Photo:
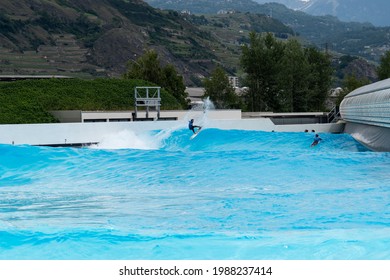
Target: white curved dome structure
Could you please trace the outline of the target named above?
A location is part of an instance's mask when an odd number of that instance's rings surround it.
[[[340,105],[340,113],[342,118],[346,123],[344,132],[351,134],[355,139],[370,149],[377,151],[390,151],[390,79],[386,79],[357,89],[348,94],[343,100]]]

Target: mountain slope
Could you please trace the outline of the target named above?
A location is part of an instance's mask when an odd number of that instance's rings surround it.
[[[3,0],[1,18],[3,22],[2,35],[0,41],[3,46],[13,51],[17,50],[21,52],[31,51],[42,52],[42,57],[47,57],[48,63],[60,65],[62,61],[71,60],[73,53],[69,50],[68,46],[73,45],[75,50],[80,56],[76,57],[82,65],[72,65],[73,69],[79,67],[81,71],[98,71],[103,68],[111,76],[124,71],[126,62],[137,57],[146,49],[155,45],[166,60],[173,60],[173,54],[159,42],[168,38],[167,33],[179,33],[185,22],[179,18],[163,14],[150,7],[142,1],[134,0],[129,1],[115,0],[97,0],[41,1],[35,0],[18,2]],[[211,51],[199,45],[199,49],[212,58]],[[199,31],[190,27],[191,36],[196,39]],[[61,65],[56,68],[64,67],[67,71],[66,65]],[[66,58],[66,50],[71,52]],[[178,59],[177,65],[183,67]],[[181,34],[186,38],[189,34]],[[64,41],[64,37],[68,39]]]
[[[139,0],[2,0],[0,8],[0,74],[66,74],[81,77],[104,76],[120,76],[126,69],[126,63],[130,60],[136,60],[146,49],[153,48],[158,52],[163,63],[172,63],[185,78],[188,85],[190,85],[209,73],[217,63],[232,69],[237,66],[239,46],[236,42],[250,31],[246,29],[243,34],[226,27],[230,20],[222,17],[210,20],[169,11],[156,10],[144,2]],[[257,26],[257,30],[284,33],[292,33],[291,29],[283,25],[280,21],[262,16],[257,16],[252,19],[240,19],[250,26]],[[228,28],[230,33],[228,37],[222,36]],[[235,15],[242,18],[244,15]]]
[[[221,10],[233,10],[248,13],[257,13],[266,15],[279,20],[291,28],[308,44],[313,44],[321,48],[327,48],[333,51],[346,54],[360,56],[373,61],[378,61],[385,51],[390,49],[390,39],[388,35],[390,32],[390,27],[375,27],[369,23],[343,22],[332,16],[316,16],[310,15],[301,11],[294,11],[281,4],[275,3],[270,3],[261,5],[250,0],[235,1],[223,0],[216,1],[200,0],[195,1],[191,0],[173,0],[169,1],[161,0],[146,0],[151,4],[156,7],[176,10],[180,11],[184,8],[194,13],[204,14],[209,13],[215,14]],[[310,2],[301,2],[307,6]]]
[[[220,11],[227,11],[231,10],[242,11],[244,6],[246,11],[252,11],[258,7],[257,3],[251,0],[216,0],[212,1],[208,0],[172,0],[168,1],[164,0],[145,0],[145,2],[149,3],[151,6],[163,9],[173,9],[179,11],[183,11],[187,10],[191,12],[197,14],[215,14]]]
[[[352,22],[369,22],[377,26],[390,26],[390,19],[387,12],[390,10],[390,1],[386,0],[377,0],[373,1],[361,0],[253,0],[258,3],[263,4],[273,2],[279,3],[284,5],[291,9],[303,11],[312,15],[331,15],[336,17],[343,21]]]
[[[330,2],[325,0],[311,0],[312,4],[301,10],[314,15],[324,15],[329,14],[335,16],[344,21],[369,22],[377,26],[390,26],[390,20],[388,14],[389,9],[390,11],[390,1],[384,0],[367,1],[365,0],[342,0],[334,1],[336,0]]]

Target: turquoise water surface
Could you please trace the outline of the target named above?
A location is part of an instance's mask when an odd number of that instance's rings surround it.
[[[377,153],[368,151],[346,134],[321,134],[323,141],[317,146],[310,149],[313,133],[286,133],[232,130],[205,129],[193,140],[188,140],[192,132],[182,129],[139,134],[125,131],[108,139],[98,147],[80,148],[60,148],[0,145],[0,259],[219,259],[305,259],[390,259],[390,153]]]

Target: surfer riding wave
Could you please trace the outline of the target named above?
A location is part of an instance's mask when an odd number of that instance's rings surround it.
[[[194,119],[191,119],[189,122],[188,126],[189,130],[191,130],[195,135],[201,128],[201,126],[194,125]],[[198,128],[197,132],[196,130],[195,132],[195,128]]]

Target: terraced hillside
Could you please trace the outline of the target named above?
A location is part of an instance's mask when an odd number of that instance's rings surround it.
[[[187,86],[193,86],[210,73],[218,65],[223,65],[231,72],[237,67],[240,47],[236,36],[242,37],[247,34],[241,34],[224,18],[208,20],[201,26],[202,17],[189,17],[178,12],[157,10],[140,0],[50,0],[2,0],[0,8],[0,74],[32,74],[69,75],[79,77],[93,77],[100,76],[117,77],[125,72],[127,62],[136,59],[148,49],[156,50],[164,64],[172,64],[185,79]],[[288,33],[290,29],[276,20],[269,19],[278,24],[266,26],[263,31],[279,33],[279,28],[273,28],[279,24]],[[229,37],[220,36],[227,32]]]
[[[88,78],[99,74],[104,75],[106,71],[104,69],[88,63],[87,59],[89,50],[78,43],[75,36],[71,34],[58,35],[53,35],[54,41],[54,45],[40,45],[36,51],[29,50],[23,51],[17,51],[5,48],[0,48],[0,55],[1,59],[0,66],[0,73],[3,75],[22,74],[20,75],[28,74],[49,75],[55,73],[60,73],[63,75],[69,75],[82,78]]]

